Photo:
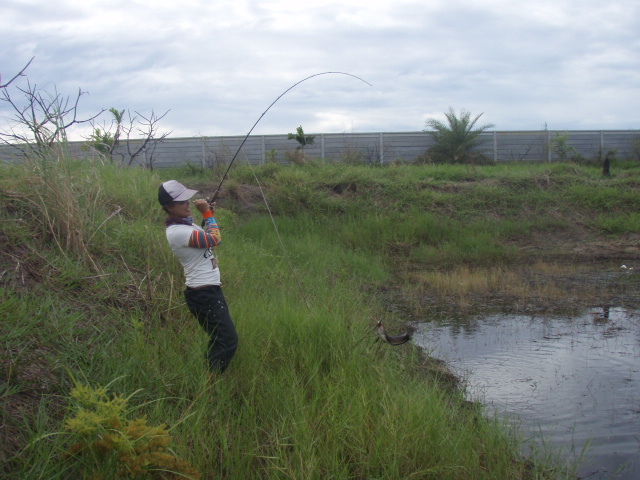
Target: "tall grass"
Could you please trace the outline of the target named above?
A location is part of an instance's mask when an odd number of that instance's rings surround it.
[[[208,172],[151,172],[65,160],[0,167],[0,234],[7,248],[2,260],[0,339],[3,348],[1,408],[5,454],[4,473],[22,478],[77,478],[84,467],[66,455],[71,440],[63,427],[73,379],[93,386],[109,385],[112,392],[128,396],[135,415],[146,417],[150,425],[167,424],[174,442],[171,450],[194,465],[206,478],[454,478],[548,478],[568,473],[521,458],[518,436],[493,420],[486,420],[480,407],[466,403],[462,392],[443,387],[436,371],[429,373],[425,356],[414,346],[392,347],[375,341],[374,319],[383,318],[392,329],[403,320],[392,317],[382,288],[412,272],[415,283],[445,291],[465,276],[475,290],[501,288],[509,278],[497,265],[493,275],[483,280],[469,268],[447,273],[449,266],[475,262],[484,265],[516,261],[510,241],[558,225],[557,214],[588,208],[578,203],[570,207],[548,191],[578,182],[601,182],[589,171],[581,181],[572,170],[584,167],[536,166],[393,168],[380,169],[314,164],[302,168],[264,167],[256,172],[266,188],[280,240],[265,213],[236,214],[231,189],[218,214],[224,240],[219,252],[224,288],[240,337],[239,351],[224,376],[209,377],[203,355],[207,339],[184,305],[182,269],[165,243],[162,212],[155,201],[158,183],[172,176],[191,185],[212,185]],[[244,184],[253,183],[253,173],[243,167],[235,169],[230,180],[237,198]],[[629,196],[614,189],[606,194],[628,204]],[[110,476],[107,463],[99,473]]]
[[[565,230],[569,233],[577,226],[595,236],[623,231],[636,232],[634,206],[640,202],[640,191],[633,174],[638,172],[638,163],[620,164],[614,177],[603,177],[598,168],[574,164],[521,164],[517,163],[476,168],[460,165],[410,166],[391,166],[383,169],[349,165],[315,164],[306,168],[270,169],[264,177],[259,170],[258,175],[266,186],[271,207],[277,214],[295,216],[304,211],[339,225],[351,247],[371,248],[373,244],[389,253],[397,252],[398,247],[435,244],[436,248],[452,244],[459,257],[446,255],[439,260],[429,255],[428,264],[438,261],[448,265],[485,258],[488,264],[513,260],[509,247],[513,241],[523,241],[532,235]],[[243,167],[236,171],[236,179],[253,184],[253,173]],[[418,260],[412,247],[412,261]]]

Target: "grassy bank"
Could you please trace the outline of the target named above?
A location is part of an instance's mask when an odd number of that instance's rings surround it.
[[[638,278],[620,270],[622,264],[637,265],[640,258],[640,180],[640,165],[636,162],[617,162],[610,177],[602,176],[600,165],[581,165],[572,163],[542,164],[503,164],[476,168],[458,165],[421,166],[401,165],[382,168],[312,164],[304,168],[286,168],[270,165],[255,173],[245,166],[237,172],[237,180],[228,187],[228,199],[235,210],[264,211],[254,186],[256,173],[275,213],[296,218],[310,215],[322,222],[330,232],[330,240],[350,252],[369,252],[386,266],[393,280],[386,284],[393,300],[403,304],[412,311],[412,316],[424,316],[436,310],[454,314],[499,305],[501,309],[544,312],[580,308],[586,305],[631,303],[638,290]]]
[[[390,329],[401,328],[402,320],[390,313],[388,288],[403,286],[416,296],[433,295],[461,296],[461,276],[470,279],[467,293],[504,291],[501,281],[479,273],[521,265],[541,269],[550,262],[585,259],[600,247],[599,258],[638,260],[637,252],[627,245],[640,234],[638,166],[618,165],[612,178],[602,178],[596,168],[573,165],[509,165],[477,168],[442,166],[393,166],[381,168],[312,164],[302,167],[264,166],[254,171],[245,166],[233,170],[218,201],[224,242],[219,254],[225,290],[242,343],[230,369],[222,378],[208,378],[203,357],[206,340],[183,304],[181,269],[165,242],[162,213],[155,198],[159,182],[174,177],[207,193],[218,183],[209,172],[196,169],[154,172],[66,161],[0,167],[1,228],[0,293],[2,473],[20,478],[74,478],[93,472],[96,478],[109,478],[117,466],[114,444],[89,447],[70,456],[73,445],[89,445],[98,430],[70,428],[82,407],[71,395],[76,385],[107,386],[109,393],[98,402],[103,410],[116,393],[128,398],[117,414],[123,423],[145,417],[148,425],[166,425],[172,444],[164,453],[189,463],[204,478],[556,478],[567,473],[519,457],[519,439],[496,423],[484,420],[478,406],[469,405],[458,390],[443,387],[443,378],[411,343],[397,348],[374,342],[373,321],[382,318]],[[280,239],[268,215],[254,174],[267,196]],[[114,421],[100,433],[120,431]]]

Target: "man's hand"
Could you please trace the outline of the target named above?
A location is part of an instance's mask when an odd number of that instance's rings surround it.
[[[208,211],[210,210],[211,212],[215,214],[216,205],[215,202],[211,205],[205,200],[203,199],[196,199],[195,201],[194,199],[194,204],[198,211],[203,214]]]

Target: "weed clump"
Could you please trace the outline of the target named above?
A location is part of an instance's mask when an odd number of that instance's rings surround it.
[[[65,426],[73,441],[66,454],[67,461],[75,460],[81,464],[86,478],[98,479],[113,478],[138,479],[200,479],[200,473],[186,461],[179,458],[169,449],[171,439],[166,425],[149,426],[145,417],[126,419],[127,411],[127,399],[119,395],[109,396],[106,388],[77,385],[71,393],[71,397],[74,402],[73,409],[75,414],[67,420]]]

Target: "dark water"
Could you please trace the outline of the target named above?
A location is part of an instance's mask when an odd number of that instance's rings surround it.
[[[467,380],[469,396],[518,423],[525,436],[554,447],[570,463],[584,453],[579,468],[579,477],[593,479],[640,479],[640,312],[606,307],[587,311],[578,318],[511,316],[496,315],[476,318],[465,323],[435,322],[419,325],[413,339],[432,356],[445,360]]]

